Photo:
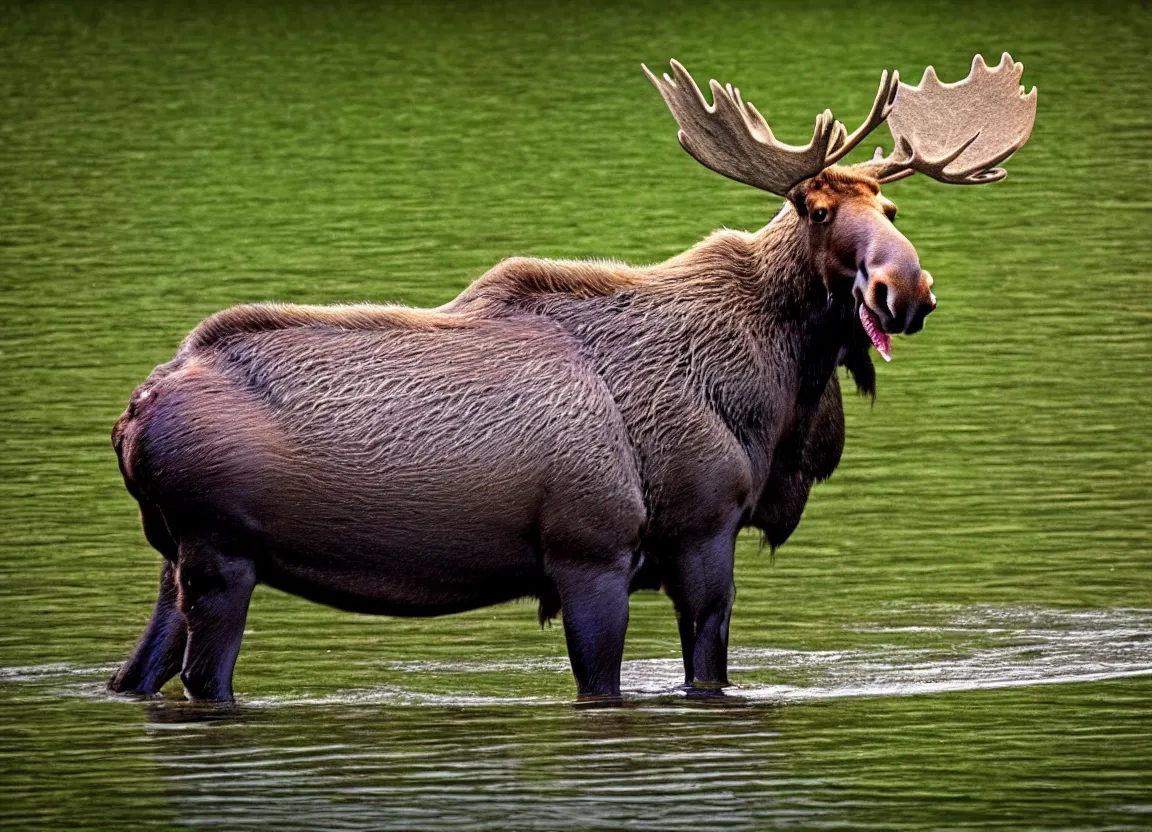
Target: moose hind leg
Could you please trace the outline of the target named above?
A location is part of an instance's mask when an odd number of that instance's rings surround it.
[[[253,561],[230,552],[231,544],[218,537],[211,537],[190,543],[181,542],[178,569],[181,608],[187,624],[188,637],[180,676],[187,696],[193,700],[228,701],[233,700],[232,675],[240,647],[250,599],[256,583],[256,570]]]
[[[620,677],[625,638],[629,617],[629,571],[603,571],[603,565],[572,567],[554,571],[552,576],[561,599],[563,624],[570,661],[576,681],[579,699],[617,699],[620,695]]]
[[[162,567],[159,593],[154,609],[146,627],[130,657],[116,672],[108,682],[109,690],[118,693],[131,693],[145,695],[155,694],[180,671],[186,646],[186,630],[184,618],[178,607],[178,595],[176,579],[176,564],[166,559]]]

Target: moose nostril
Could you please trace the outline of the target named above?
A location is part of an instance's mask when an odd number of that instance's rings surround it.
[[[916,333],[922,329],[926,316],[932,310],[925,305],[921,304],[915,304],[909,311],[904,333],[910,335]]]
[[[873,294],[873,310],[888,310],[888,305],[887,301],[888,289],[887,284],[878,279],[874,281]]]

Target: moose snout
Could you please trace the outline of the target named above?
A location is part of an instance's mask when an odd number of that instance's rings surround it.
[[[891,333],[914,334],[922,329],[925,318],[936,308],[936,299],[931,290],[933,279],[927,271],[915,268],[915,277],[895,271],[881,268],[871,274],[865,292],[864,299],[872,311],[880,321],[885,331]]]

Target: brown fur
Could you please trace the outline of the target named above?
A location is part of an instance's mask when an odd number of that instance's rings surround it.
[[[617,695],[629,590],[663,585],[677,606],[688,683],[724,684],[735,534],[742,526],[757,526],[776,547],[797,524],[812,483],[829,476],[840,458],[844,425],[835,366],[870,367],[857,318],[861,246],[868,246],[871,270],[915,262],[914,250],[888,224],[873,179],[833,169],[798,189],[775,219],[758,232],[721,231],[664,263],[639,268],[611,262],[564,262],[514,258],[497,265],[451,302],[435,310],[367,305],[322,308],[263,303],[226,310],[204,321],[134,394],[113,433],[127,487],[140,503],[148,538],[177,568],[165,572],[154,621],[112,687],[147,691],[171,673],[176,639],[188,638],[182,678],[191,696],[227,699],[248,596],[257,580],[350,610],[401,615],[440,614],[535,594],[545,618],[560,609],[581,695]],[[825,202],[842,217],[822,227],[807,218]],[[173,629],[172,603],[178,606],[187,631]],[[900,275],[884,277],[898,291]]]
[[[433,310],[390,305],[357,304],[338,306],[309,306],[275,303],[265,303],[235,306],[214,314],[196,327],[182,343],[178,355],[192,355],[215,346],[219,341],[246,333],[255,333],[299,327],[325,327],[349,330],[409,329],[426,331],[463,326],[462,322],[439,315]]]

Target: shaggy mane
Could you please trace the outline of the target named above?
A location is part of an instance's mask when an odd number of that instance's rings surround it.
[[[645,279],[638,271],[624,264],[612,261],[590,261],[552,260],[521,257],[513,257],[499,263],[475,281],[456,298],[439,309],[450,312],[475,311],[487,308],[514,306],[518,301],[546,294],[563,294],[581,298],[589,298],[610,295],[645,284]]]

